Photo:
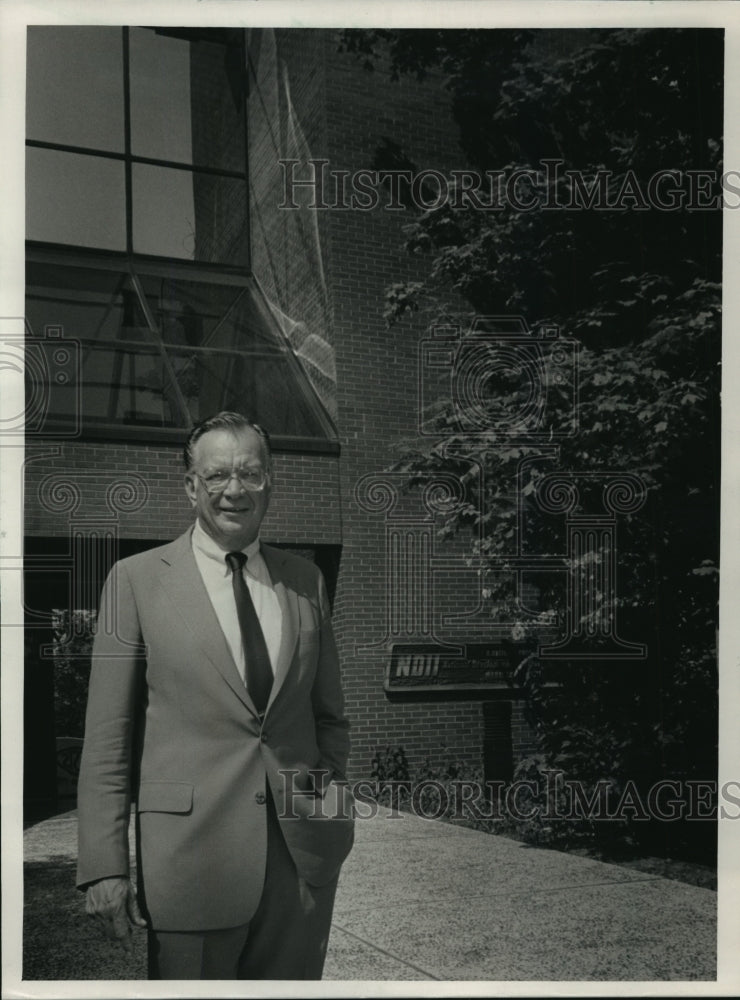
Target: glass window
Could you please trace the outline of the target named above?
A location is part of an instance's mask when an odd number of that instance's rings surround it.
[[[121,384],[130,375],[131,365],[124,372],[116,361],[117,354],[126,352],[124,345],[132,342],[136,351],[145,350],[143,343],[154,341],[128,275],[120,272],[40,264],[29,267],[26,308],[27,319],[34,336],[42,342],[45,329],[51,325],[63,331],[64,341],[76,355],[80,371],[80,380],[68,380],[63,391],[56,385],[47,402],[47,419],[54,421],[76,420],[82,414],[87,424],[105,421],[118,422],[124,418],[123,406],[118,400],[121,394]]]
[[[180,413],[175,392],[162,355],[156,347],[143,344],[121,342],[114,348],[109,345],[98,343],[88,346],[84,354],[82,405],[83,409],[83,426],[98,423],[129,426],[134,425],[150,427],[176,427],[181,425]]]
[[[219,409],[238,409],[264,422],[275,436],[333,439],[335,431],[300,362],[253,279],[249,277],[245,109],[244,31],[223,29],[33,26],[28,31],[27,237],[29,241],[26,314],[32,331],[26,350],[29,394],[48,433],[78,431],[96,436],[126,436],[126,428],[136,428],[135,438],[159,427],[163,441]]]
[[[161,331],[163,342],[168,346],[195,346],[213,349],[219,348],[234,349],[238,347],[232,311],[237,302],[246,295],[244,284],[231,285],[207,283],[196,280],[146,274],[140,276],[140,284],[155,325]]]
[[[182,39],[163,37],[150,30],[135,28],[130,30],[131,110],[131,142],[133,155],[191,164],[193,159],[190,71],[190,44]]]
[[[169,258],[194,260],[196,250],[195,215],[192,171],[186,170],[170,169],[134,163],[132,172],[133,184],[133,249],[135,253],[161,255]]]
[[[316,405],[305,390],[301,392],[296,390],[296,366],[290,363],[292,359],[287,356],[279,357],[263,355],[252,359],[249,372],[249,389],[251,395],[247,395],[242,387],[246,382],[237,383],[233,386],[235,409],[240,400],[243,408],[247,402],[267,428],[280,427],[283,434],[299,436],[322,436],[322,431],[316,415]]]
[[[29,146],[26,152],[26,237],[31,240],[121,251],[126,249],[125,183],[124,164],[118,160]]]
[[[243,110],[244,70],[241,45],[218,44],[197,38],[178,37],[176,30],[131,28],[130,33],[131,102],[131,142],[133,155],[240,172],[245,168],[245,131]]]
[[[121,27],[89,26],[29,26],[27,36],[27,138],[35,140],[124,153],[124,85],[122,31]]]
[[[265,423],[276,436],[331,437],[334,432],[307,378],[250,279],[206,280],[159,271],[151,265],[143,271],[74,266],[31,259],[28,266],[26,315],[35,339],[41,340],[48,325],[62,329],[65,345],[79,360],[79,383],[66,382],[65,392],[54,392],[47,402],[47,419],[57,424],[76,423],[78,415],[83,430],[99,427],[185,428],[219,409],[237,409]]]
[[[197,172],[135,163],[133,167],[133,248],[135,253],[206,262],[247,266],[246,187],[244,180]]]
[[[49,242],[240,267],[248,266],[244,53],[241,33],[223,29],[69,27],[31,27],[28,31],[28,62],[27,66],[29,163],[27,173],[28,239]]]

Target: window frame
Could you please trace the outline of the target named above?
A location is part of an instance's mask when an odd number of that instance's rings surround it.
[[[152,276],[175,280],[184,279],[222,286],[226,285],[249,290],[262,320],[284,344],[287,364],[307,391],[307,401],[326,437],[317,437],[270,433],[275,452],[308,452],[334,455],[340,452],[335,426],[271,311],[269,302],[259,282],[253,275],[233,270],[227,272],[214,265],[204,266],[185,261],[163,262],[161,258],[148,259],[112,252],[59,250],[43,244],[27,248],[27,264],[34,264],[127,273],[136,281],[139,276]],[[176,427],[114,423],[87,423],[83,415],[78,432],[73,435],[75,440],[147,441],[161,443],[182,442],[191,425]],[[63,439],[64,421],[48,419],[45,424],[54,434],[55,439]]]
[[[337,455],[340,450],[336,427],[275,317],[260,283],[251,270],[251,253],[249,201],[249,158],[246,90],[242,106],[244,145],[244,171],[236,171],[132,154],[131,146],[130,56],[129,26],[121,26],[123,50],[124,104],[124,152],[120,152],[26,138],[26,146],[112,159],[124,163],[125,178],[126,250],[114,250],[26,239],[26,263],[127,272],[132,276],[145,275],[249,288],[263,320],[287,346],[286,357],[290,367],[307,391],[308,403],[325,436],[319,437],[271,433],[272,448],[279,453],[309,453]],[[239,180],[245,185],[245,223],[247,234],[244,263],[214,262],[135,252],[133,248],[133,167],[137,163]],[[83,416],[79,429],[69,435],[69,440],[124,441],[181,445],[189,427],[170,427],[109,423],[86,423]],[[142,26],[187,40],[239,44],[246,85],[247,63],[246,31],[240,29],[214,28],[173,29]],[[50,419],[44,424],[53,432],[54,440],[65,440],[64,422]]]
[[[121,25],[124,116],[124,152],[119,152],[91,147],[26,138],[26,148],[44,149],[115,160],[124,164],[125,233],[126,247],[121,251],[69,244],[56,244],[43,241],[27,241],[27,245],[41,247],[58,247],[67,250],[86,252],[116,253],[143,260],[166,261],[171,259],[164,255],[144,254],[135,251],[133,245],[133,165],[138,164],[184,171],[193,175],[200,174],[243,181],[247,192],[244,209],[246,233],[250,234],[248,133],[246,89],[248,80],[246,34],[241,29],[169,29],[157,26]],[[244,88],[241,112],[244,140],[243,160],[244,171],[236,171],[173,160],[142,156],[132,152],[131,126],[130,44],[130,27],[141,28],[188,41],[205,41],[213,44],[238,45],[244,73]],[[214,263],[185,258],[177,258],[185,263],[208,267],[229,268],[251,272],[251,245],[247,237],[244,264]]]

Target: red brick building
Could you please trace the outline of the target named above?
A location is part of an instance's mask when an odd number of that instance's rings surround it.
[[[533,744],[518,701],[474,671],[464,684],[440,684],[439,657],[451,656],[465,671],[465,645],[489,646],[495,664],[500,637],[480,610],[479,578],[466,563],[471,539],[441,543],[433,530],[441,509],[454,501],[454,484],[426,497],[401,492],[402,477],[388,473],[402,441],[420,425],[423,323],[388,330],[382,317],[386,286],[421,274],[425,263],[402,253],[403,228],[412,214],[378,178],[378,150],[400,147],[420,170],[445,175],[465,167],[446,93],[438,80],[392,82],[381,71],[369,76],[354,56],[338,51],[336,33],[327,30],[30,28],[28,70],[28,318],[31,367],[29,426],[25,487],[27,690],[48,704],[54,675],[49,654],[51,608],[92,608],[112,559],[170,539],[189,526],[192,513],[183,493],[180,445],[191,423],[220,408],[238,408],[261,420],[274,437],[276,482],[263,538],[308,553],[321,565],[329,581],[353,738],[350,778],[368,777],[375,749],[403,746],[413,773],[428,759],[441,765],[460,758],[502,777]],[[48,740],[50,715],[28,715],[29,796],[43,796],[40,751]]]

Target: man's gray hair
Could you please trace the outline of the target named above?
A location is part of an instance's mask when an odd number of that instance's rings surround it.
[[[235,431],[250,429],[255,431],[261,439],[264,451],[266,470],[270,470],[272,463],[272,449],[270,439],[266,430],[240,413],[232,411],[221,411],[205,419],[194,426],[190,432],[183,449],[183,458],[186,470],[190,472],[193,462],[193,451],[195,443],[207,432],[221,429]]]

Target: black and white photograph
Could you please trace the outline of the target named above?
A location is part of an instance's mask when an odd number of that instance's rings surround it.
[[[737,995],[740,773],[738,737],[738,379],[740,152],[737,115],[740,18],[732,3],[320,3],[187,0],[147,4],[10,0],[0,14],[3,211],[0,241],[0,468],[2,472],[3,997],[494,995]]]

